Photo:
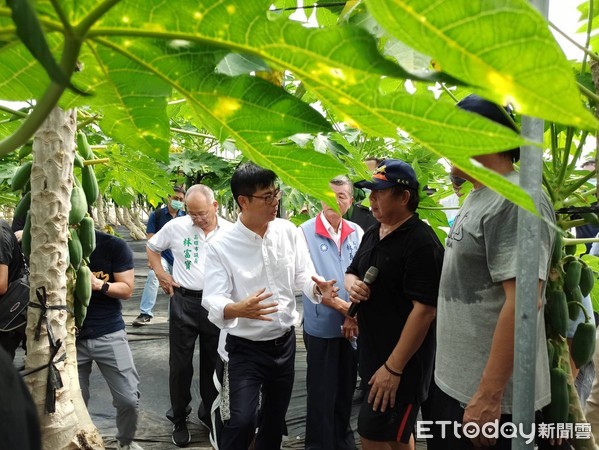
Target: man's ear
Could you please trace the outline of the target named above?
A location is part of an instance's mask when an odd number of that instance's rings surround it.
[[[237,198],[237,202],[239,206],[242,211],[247,207],[248,198],[246,196],[240,195]]]
[[[408,204],[411,196],[411,193],[409,189],[406,189],[402,191],[401,200],[401,204],[404,206]]]

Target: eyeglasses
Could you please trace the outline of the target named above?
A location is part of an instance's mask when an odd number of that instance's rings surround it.
[[[204,220],[209,216],[209,214],[208,212],[200,213],[192,213],[188,211],[187,210],[187,215],[192,218],[198,218]]]
[[[261,196],[254,195],[248,194],[240,194],[248,197],[264,199],[265,204],[269,205],[273,205],[276,201],[280,200],[282,196],[282,193],[280,189],[276,189],[275,191]]]

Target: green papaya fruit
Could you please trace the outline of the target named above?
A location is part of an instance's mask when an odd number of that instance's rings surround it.
[[[91,206],[95,204],[99,194],[99,188],[98,184],[93,167],[91,166],[84,166],[82,169],[82,186],[86,196],[87,204]]]
[[[82,328],[86,315],[87,311],[87,307],[81,303],[82,302],[76,300],[74,303],[74,310],[75,324],[78,329]]]
[[[564,290],[567,292],[572,290],[579,285],[580,281],[582,268],[583,266],[581,262],[576,260],[570,262],[567,266],[565,271],[564,282]]]
[[[77,301],[81,303],[88,308],[92,293],[91,276],[91,271],[87,265],[81,265],[77,271],[76,281],[75,286],[75,297]]]
[[[563,237],[561,233],[556,233],[553,249],[551,266],[556,267],[559,263],[562,258],[563,250]]]
[[[31,174],[32,165],[32,161],[28,161],[19,167],[19,168],[15,173],[11,181],[11,187],[12,191],[15,191],[23,189],[30,178]]]
[[[21,199],[17,205],[14,212],[14,217],[17,218],[23,217],[26,215],[30,208],[31,202],[31,192],[27,192]]]
[[[576,286],[575,288],[570,291],[566,291],[566,297],[568,302],[582,302],[583,298],[581,291],[579,286]]]
[[[74,166],[82,169],[84,167],[83,160],[79,154],[75,153],[74,158]]]
[[[79,224],[78,232],[83,251],[83,258],[89,258],[89,257],[95,248],[96,244],[96,237],[95,233],[94,222],[92,218],[86,215]]]
[[[69,217],[68,222],[71,226],[78,224],[86,214],[88,208],[85,193],[81,187],[77,186],[73,186],[71,194],[71,209],[69,213]]]
[[[568,306],[565,293],[561,290],[554,290],[549,293],[548,304],[549,322],[553,330],[558,334],[562,336],[566,336],[566,334],[568,323]]]
[[[597,225],[599,225],[599,220],[596,214],[591,212],[587,212],[589,213],[583,213],[581,214],[581,218],[585,220],[588,224]]]
[[[77,147],[78,151],[84,160],[88,160],[93,159],[94,156],[91,148],[87,140],[87,136],[83,132],[79,131],[77,134]]]
[[[550,370],[551,399],[551,403],[544,408],[543,409],[543,421],[546,423],[566,423],[568,418],[569,406],[569,399],[567,375],[561,368],[555,367]]]
[[[578,316],[579,316],[580,312],[579,302],[577,302],[571,301],[573,302],[568,302],[568,316],[571,321],[573,321],[577,320]]]
[[[82,261],[83,255],[83,251],[81,243],[78,235],[76,230],[71,228],[70,230],[70,236],[68,241],[69,259],[71,264],[75,270],[79,269]]]
[[[595,279],[594,273],[591,267],[586,266],[581,269],[581,277],[579,285],[581,292],[583,297],[586,297],[591,291],[594,285]]]
[[[596,329],[594,323],[587,322],[579,324],[572,339],[571,348],[571,356],[577,368],[581,367],[592,359],[595,348],[595,343]]]
[[[26,144],[22,146],[19,150],[18,155],[19,159],[23,159],[30,155],[32,152],[32,143],[26,143]]]

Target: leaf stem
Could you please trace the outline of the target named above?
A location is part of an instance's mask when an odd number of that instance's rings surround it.
[[[587,19],[588,21],[587,26],[587,30],[585,44],[585,48],[589,48],[590,46],[591,35],[592,29],[592,25],[594,13],[594,9],[593,0],[589,0],[588,3],[588,9],[589,7]],[[584,74],[586,72],[587,56],[586,51],[583,56],[581,67],[581,74]]]
[[[570,198],[563,201],[562,206],[562,207],[566,207],[571,206],[575,204],[580,201],[580,198],[576,197],[572,198]],[[583,192],[579,195],[583,198],[585,198],[589,195],[596,193],[596,188],[594,188]]]
[[[73,33],[80,38],[83,38],[88,32],[91,27],[105,14],[114,6],[122,0],[105,0],[101,3],[93,10],[73,29]]]
[[[599,56],[590,51],[586,48],[577,42],[559,28],[552,22],[550,21],[548,22],[551,28],[552,28],[560,34],[576,47],[582,51],[583,51],[585,55],[586,55],[592,59],[599,61]]]
[[[546,175],[546,171],[542,171],[542,180],[548,193],[552,204],[554,204],[556,200],[556,198],[554,190],[549,181]]]
[[[1,104],[0,105],[0,110],[4,111],[10,114],[24,118],[28,117],[28,114],[21,111],[15,110],[5,105]]]
[[[59,0],[50,0],[52,5],[58,16],[61,22],[67,35],[72,35],[73,30],[72,26],[58,1]]]
[[[171,127],[170,126],[170,130],[174,132],[200,137],[216,140],[216,137],[211,135],[192,131],[179,128]]]
[[[591,91],[582,84],[579,82],[577,82],[578,87],[582,93],[590,99],[596,101],[594,102],[599,102],[599,96],[595,93]]]
[[[570,153],[570,149],[573,137],[574,131],[572,127],[568,127],[566,131],[566,140],[563,155],[564,156],[561,162],[561,166],[560,171],[556,180],[556,186],[561,186],[565,178],[568,168],[569,164],[568,157]]]
[[[593,171],[591,171],[587,174],[579,179],[562,191],[564,195],[564,197],[566,197],[571,194],[577,189],[585,183],[591,178],[595,176],[596,172],[594,169]]]

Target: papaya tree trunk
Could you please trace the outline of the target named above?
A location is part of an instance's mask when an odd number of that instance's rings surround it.
[[[141,219],[141,214],[143,210],[142,206],[138,203],[134,203],[132,207],[131,213],[131,217],[133,221],[140,230],[145,230],[146,228],[142,220]]]
[[[115,204],[114,207],[115,219],[114,223],[116,228],[119,224],[124,226],[124,222],[120,208]]]
[[[104,202],[101,194],[100,196],[99,194],[96,205],[97,206],[96,211],[96,222],[98,229],[103,230],[105,230],[106,224],[106,220],[104,206]]]
[[[70,196],[73,185],[74,135],[76,128],[76,110],[63,111],[56,107],[35,134],[33,148],[33,165],[31,175],[31,219],[30,294],[31,304],[39,306],[28,309],[26,370],[44,368],[25,377],[40,418],[44,449],[87,449],[104,448],[101,437],[91,420],[82,398],[78,380],[73,320],[67,309],[73,310],[72,295],[67,296],[68,215],[71,207]],[[55,401],[51,401],[53,389],[47,389],[53,376],[61,382],[55,383]],[[47,317],[38,328],[40,314]],[[39,307],[44,302],[46,306],[45,314],[43,307]],[[36,341],[36,331],[39,335]]]
[[[146,234],[132,221],[130,213],[128,209],[123,207],[122,210],[122,224],[129,229],[132,239],[137,240],[146,239]]]

